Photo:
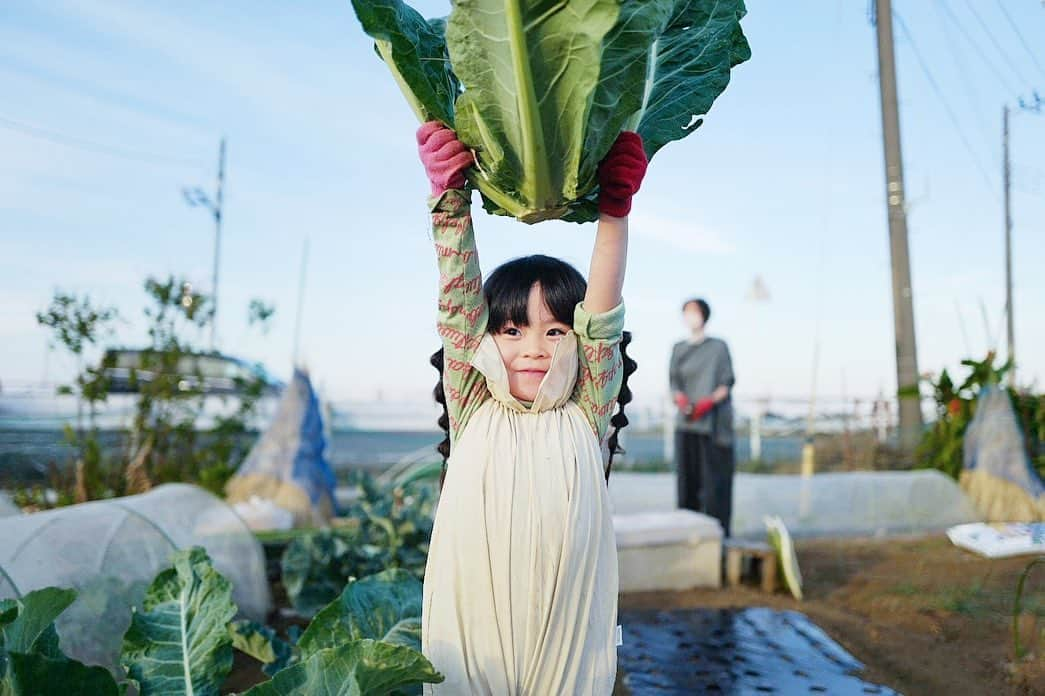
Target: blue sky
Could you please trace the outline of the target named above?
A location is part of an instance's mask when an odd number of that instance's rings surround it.
[[[183,204],[181,186],[212,186],[218,140],[227,135],[229,155],[219,325],[220,347],[289,374],[299,260],[306,235],[311,246],[301,353],[327,394],[335,399],[425,399],[435,378],[426,357],[438,344],[433,328],[436,277],[424,202],[427,186],[415,153],[413,116],[355,20],[348,1],[301,3],[262,1],[151,3],[108,0],[6,4],[0,27],[0,382],[16,384],[68,376],[69,360],[46,352],[46,335],[33,318],[58,287],[118,306],[128,322],[119,329],[123,344],[142,341],[143,277],[181,273],[205,290],[210,280],[212,225],[204,211]],[[714,308],[710,331],[731,343],[740,395],[808,395],[813,378],[813,348],[819,342],[818,392],[868,396],[894,389],[893,333],[874,33],[864,0],[750,0],[744,27],[754,50],[698,133],[659,152],[634,207],[632,246],[625,295],[640,370],[633,379],[638,401],[653,402],[666,392],[666,363],[672,343],[683,334],[677,307],[688,295],[704,295]],[[1036,56],[1027,52],[995,1],[894,0],[911,37],[896,28],[914,294],[921,371],[937,371],[1004,338],[1000,120],[1002,104],[1045,88],[1045,7],[1037,0],[1001,0]],[[1045,276],[1045,116],[1021,112],[1012,117],[1017,348],[1024,380],[1045,381]],[[586,269],[594,228],[552,222],[534,226],[488,217],[476,207],[476,226],[484,269],[523,253],[552,253]],[[267,337],[248,331],[245,307],[252,296],[276,303],[277,315]],[[119,156],[27,135],[25,127],[126,152]],[[755,276],[761,276],[772,297],[762,304],[744,299]],[[449,2],[416,2],[425,15],[447,14]]]

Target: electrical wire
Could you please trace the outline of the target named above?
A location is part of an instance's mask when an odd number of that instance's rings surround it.
[[[133,161],[141,162],[158,166],[173,166],[191,168],[198,168],[207,166],[199,161],[185,158],[181,158],[114,147],[77,137],[67,135],[28,124],[0,115],[0,126],[27,136],[66,146]]]
[[[914,39],[913,35],[900,15],[894,10],[893,15],[897,23],[906,37],[917,60],[926,78],[948,116],[966,150],[987,184],[989,190],[993,191],[997,198],[995,184],[980,161],[963,130],[954,111],[950,105],[922,55]]]
[[[1012,88],[1003,72],[999,70],[987,57],[985,53],[972,37],[968,31],[955,15],[947,3],[943,2],[941,6],[951,20],[969,43],[977,52],[980,56],[983,62],[995,75],[1006,91],[1013,95],[1019,94],[1021,90]]]
[[[999,8],[1003,14],[1022,45],[1030,57],[1032,61],[1040,73],[1045,77],[1045,70],[1039,62],[1022,33],[1013,19],[1000,0],[996,0]]]
[[[970,74],[962,53],[958,48],[958,44],[947,22],[943,20],[940,6],[946,1],[938,0],[935,4],[937,15],[940,19],[939,24],[945,36],[945,42],[961,76],[966,76]],[[985,135],[991,132],[980,107],[983,102],[976,91],[973,80],[960,77],[958,81],[962,86],[969,103],[969,111],[973,113],[981,130]]]
[[[1023,84],[1031,84],[1021,73],[1019,69],[1010,58],[1007,52],[1003,48],[973,5],[969,0],[965,0],[965,3],[971,13],[976,19],[987,36],[1012,71]]]

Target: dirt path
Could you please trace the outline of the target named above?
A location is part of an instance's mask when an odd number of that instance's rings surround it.
[[[752,588],[625,595],[621,609],[655,608],[764,606],[802,611],[868,667],[862,678],[888,686],[908,696],[1035,694],[1045,694],[1045,567],[1039,566],[1025,588],[1020,638],[1033,655],[1021,661],[1014,660],[1011,617],[1017,579],[1030,559],[987,560],[953,547],[944,537],[930,539],[891,541],[824,541],[799,543],[798,554],[804,579],[806,600],[800,603],[783,594],[768,596]]]

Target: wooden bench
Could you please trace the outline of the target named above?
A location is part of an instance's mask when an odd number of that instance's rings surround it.
[[[726,552],[726,573],[728,584],[735,587],[741,583],[745,561],[750,561],[761,580],[761,587],[764,592],[771,593],[775,591],[777,586],[777,556],[775,551],[769,544],[762,542],[731,539],[726,539],[723,544]]]

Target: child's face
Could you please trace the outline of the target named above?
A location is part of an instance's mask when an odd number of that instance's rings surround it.
[[[517,326],[510,321],[493,334],[508,375],[510,393],[518,399],[529,402],[535,400],[540,384],[549,368],[556,345],[569,330],[569,326],[557,320],[545,302],[542,289],[538,283],[530,288],[527,310],[528,326]]]

